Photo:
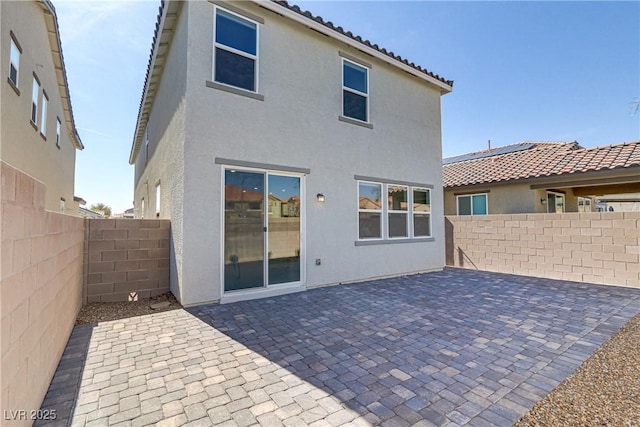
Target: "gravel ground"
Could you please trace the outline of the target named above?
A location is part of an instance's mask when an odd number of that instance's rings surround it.
[[[112,302],[90,303],[83,306],[76,320],[76,325],[114,320],[172,310],[178,309],[182,307],[175,297],[170,292],[153,298],[130,302]],[[169,302],[169,306],[153,309],[150,305],[162,302]]]
[[[640,314],[638,314],[605,343],[582,365],[575,372],[532,408],[514,427],[553,426],[640,426]]]

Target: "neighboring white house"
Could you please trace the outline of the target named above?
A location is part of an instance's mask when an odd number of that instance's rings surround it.
[[[45,209],[73,215],[79,216],[79,198],[74,197],[74,184],[76,151],[84,148],[76,130],[70,99],[55,10],[50,1],[46,0],[26,1],[0,1],[1,36],[0,41],[0,139],[0,160],[44,183],[46,187]]]
[[[171,218],[171,290],[184,305],[241,300],[304,290],[318,286],[442,269],[444,265],[444,230],[441,152],[441,95],[451,92],[453,83],[286,2],[184,2],[167,1],[161,6],[129,162],[135,165],[135,217]]]

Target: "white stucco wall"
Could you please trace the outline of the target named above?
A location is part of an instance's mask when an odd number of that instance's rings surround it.
[[[42,7],[35,1],[11,2],[2,1],[0,5],[0,15],[2,34],[0,41],[0,159],[47,185],[45,209],[59,212],[61,198],[65,198],[65,213],[78,216],[78,205],[74,200],[74,185],[76,150],[70,139],[63,113],[63,107]],[[8,83],[11,40],[10,31],[14,33],[22,51],[20,58],[18,82],[19,95]],[[38,106],[37,129],[30,124],[33,76],[35,72],[40,82],[40,89],[38,97]],[[40,128],[43,88],[48,97],[46,135],[46,139],[41,135]],[[56,146],[56,117],[61,119],[61,146],[59,150]]]
[[[187,105],[179,112],[184,115],[184,168],[171,171],[157,167],[161,174],[184,174],[183,199],[171,199],[172,234],[181,236],[181,267],[178,271],[181,302],[186,305],[219,300],[221,296],[221,216],[222,166],[214,162],[217,158],[311,169],[306,181],[306,287],[312,287],[377,277],[440,269],[444,266],[444,223],[442,201],[440,91],[422,80],[287,19],[247,2],[233,4],[265,19],[259,30],[259,93],[265,96],[263,101],[207,87],[206,82],[212,80],[212,41],[214,4],[207,2],[191,2],[183,9],[180,26],[188,14],[186,95]],[[360,175],[432,185],[432,226],[434,241],[357,246],[357,182],[353,175]],[[339,50],[372,64],[369,79],[371,129],[338,121],[342,111],[341,91],[342,63]],[[175,86],[179,78],[171,68],[182,65],[168,63],[163,80],[169,78]],[[150,122],[152,127],[162,127],[154,108]],[[316,193],[326,194],[326,203],[316,202]],[[175,139],[166,138],[160,143],[179,144]],[[184,27],[179,26],[178,36],[183,40]],[[314,265],[317,258],[322,259],[322,266]],[[183,217],[175,218],[181,208]],[[145,180],[146,170],[137,187]],[[172,52],[178,46],[174,38]],[[156,161],[150,158],[148,168]]]

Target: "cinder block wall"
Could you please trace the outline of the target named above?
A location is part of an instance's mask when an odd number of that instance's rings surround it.
[[[170,221],[152,219],[144,220],[122,219],[87,219],[87,245],[86,272],[84,292],[86,302],[128,301],[136,296],[140,299],[152,297],[169,292]]]
[[[640,212],[595,212],[591,213],[534,214],[472,216],[446,216],[446,265],[475,269],[602,284],[619,285],[640,288]]]
[[[1,349],[0,382],[1,397],[0,404],[0,416],[11,410],[25,410],[28,417],[29,411],[39,409],[73,327],[82,302],[84,227],[84,219],[46,211],[44,207],[46,190],[45,185],[5,163],[0,161],[1,189],[1,213],[0,316],[1,320],[0,345]],[[11,425],[31,425],[31,420],[11,421]],[[5,426],[9,421],[0,421]]]

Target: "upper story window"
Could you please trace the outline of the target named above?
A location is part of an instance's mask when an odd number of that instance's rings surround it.
[[[21,49],[17,42],[14,38],[13,33],[11,33],[10,56],[10,61],[9,80],[17,89],[18,85],[18,81],[20,62]]]
[[[57,118],[56,123],[56,145],[59,149],[61,146],[61,122],[59,118]]]
[[[148,131],[146,131],[145,134],[144,148],[145,156],[145,166],[148,162],[149,154],[149,144]]]
[[[369,77],[368,79],[369,69],[343,58],[343,116],[365,122],[369,122],[369,99]]]
[[[250,91],[257,92],[258,44],[258,27],[257,23],[225,10],[215,7],[214,40],[214,81],[220,83]]]
[[[457,196],[457,211],[458,215],[486,215],[488,212],[488,198],[486,192],[481,194],[477,194],[465,195]]]
[[[31,118],[32,123],[37,126],[38,112],[38,100],[40,88],[40,84],[35,74],[33,78],[32,93]]]
[[[156,198],[155,202],[156,206],[156,217],[160,217],[160,207],[161,189],[160,184],[159,182],[156,186]]]
[[[46,93],[43,92],[43,94],[41,112],[40,133],[44,136],[46,137],[47,117],[48,98],[46,94]]]

